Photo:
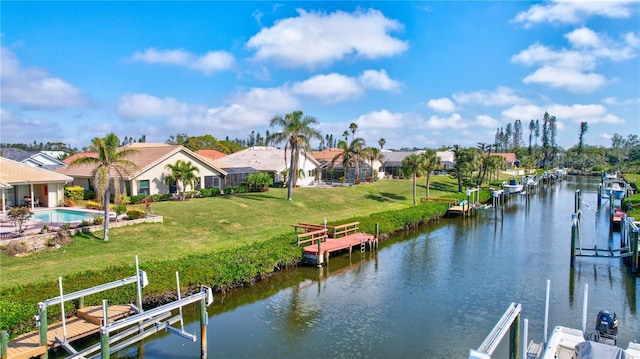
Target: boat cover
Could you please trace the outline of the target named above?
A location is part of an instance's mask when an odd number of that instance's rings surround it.
[[[627,357],[623,349],[618,347],[599,343],[591,341],[586,341],[576,345],[576,350],[578,353],[577,359],[626,359]]]

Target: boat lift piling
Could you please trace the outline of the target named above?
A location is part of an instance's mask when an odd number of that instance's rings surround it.
[[[511,303],[503,315],[482,343],[477,350],[470,350],[469,355],[469,359],[490,359],[492,355],[505,336],[509,331],[509,359],[518,359],[520,352],[519,346],[520,346],[519,336],[520,330],[520,316],[522,309],[522,304]],[[525,335],[528,331],[526,328],[524,331]],[[522,350],[526,353],[526,349]]]

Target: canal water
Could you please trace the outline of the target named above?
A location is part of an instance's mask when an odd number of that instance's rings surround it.
[[[486,210],[469,219],[445,219],[414,232],[396,236],[382,243],[378,251],[332,257],[328,268],[302,267],[284,271],[255,285],[216,295],[215,301],[208,309],[208,358],[467,358],[470,349],[476,349],[512,302],[523,303],[522,317],[529,320],[529,340],[542,342],[543,333],[546,281],[551,280],[549,333],[555,325],[581,328],[584,285],[589,284],[587,328],[592,331],[598,311],[604,307],[616,310],[619,324],[619,343],[625,347],[629,341],[640,340],[640,317],[637,311],[640,282],[619,259],[578,257],[574,267],[570,268],[570,238],[575,189],[582,190],[582,247],[609,247],[608,204],[597,211],[596,200],[597,178],[569,176],[566,180],[543,188],[529,196],[518,195],[510,199],[496,220],[494,210]],[[176,358],[199,358],[200,342],[189,342],[175,335],[159,334],[140,344],[118,353],[113,357]],[[188,319],[184,330],[199,335],[198,306],[191,306],[184,309]],[[507,357],[507,343],[501,345],[495,357]]]

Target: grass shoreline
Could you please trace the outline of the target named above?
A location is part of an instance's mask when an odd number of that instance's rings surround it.
[[[66,264],[70,259],[78,263],[64,275],[65,292],[70,292],[130,276],[133,272],[133,248],[156,245],[151,252],[158,254],[155,258],[144,255],[140,256],[141,268],[148,272],[151,284],[144,291],[144,307],[153,307],[175,299],[175,286],[174,271],[180,271],[183,292],[194,292],[202,284],[211,286],[220,291],[246,284],[272,274],[279,270],[299,263],[302,251],[295,243],[295,236],[288,224],[304,220],[319,223],[318,214],[324,214],[331,225],[359,220],[363,231],[373,233],[375,223],[380,223],[380,234],[388,234],[439,219],[446,211],[446,206],[438,203],[411,204],[409,181],[394,181],[377,185],[357,186],[326,192],[322,189],[295,190],[293,203],[284,200],[277,191],[233,197],[217,198],[219,214],[215,220],[205,221],[194,229],[188,226],[205,217],[202,208],[210,209],[214,202],[204,199],[178,203],[154,204],[154,210],[165,217],[165,223],[135,226],[131,229],[113,229],[110,242],[99,241],[91,234],[78,235],[65,253],[37,253],[31,258],[9,260],[2,258],[3,276],[38,269],[37,262],[49,260],[56,265]],[[24,284],[3,284],[0,296],[0,329],[9,331],[12,337],[35,328],[34,317],[37,302],[58,295],[57,274],[43,273],[38,280],[31,280]],[[135,288],[124,288],[85,298],[85,305],[99,304],[103,298],[112,303],[134,302]],[[453,186],[450,179],[444,178],[432,186],[432,196],[451,197]],[[111,265],[87,266],[87,260],[98,262],[100,253],[106,250],[116,251],[111,256],[126,257]],[[354,203],[336,214],[326,210],[327,197],[333,197],[345,205],[355,201],[366,202],[370,204],[358,206]],[[261,217],[257,213],[265,208],[249,208],[251,202],[259,202],[277,212]],[[197,208],[200,200],[205,206],[191,213],[183,214],[185,207]],[[52,320],[61,315],[53,307],[49,314]],[[176,239],[170,235],[181,231],[189,234]],[[174,251],[176,241],[184,250]],[[217,230],[206,230],[213,222]],[[79,258],[82,252],[88,253],[87,258]],[[250,228],[248,224],[253,222],[257,228]]]

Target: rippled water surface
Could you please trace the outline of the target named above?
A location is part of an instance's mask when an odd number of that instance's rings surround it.
[[[577,258],[575,267],[570,269],[570,235],[575,189],[583,191],[582,247],[607,247],[609,242],[607,204],[596,214],[596,178],[570,177],[565,181],[531,195],[514,197],[505,207],[504,217],[488,210],[471,219],[447,219],[416,232],[395,237],[383,243],[377,253],[356,253],[332,258],[329,268],[302,267],[284,271],[252,287],[234,290],[224,295],[218,295],[209,309],[208,342],[208,358],[386,358],[399,357],[446,358],[467,358],[469,349],[478,347],[511,302],[523,303],[523,317],[529,319],[529,339],[542,342],[546,280],[551,279],[550,331],[556,324],[580,328],[584,285],[589,284],[588,328],[593,325],[597,312],[606,306],[617,312],[620,327],[619,342],[626,346],[630,340],[640,340],[640,319],[637,313],[639,282],[618,259]],[[164,334],[151,337],[143,344],[118,353],[116,357],[174,358],[198,358],[201,344],[189,342],[176,336]],[[186,330],[199,335],[198,308],[190,307],[184,310],[189,318]],[[496,357],[506,357],[506,345],[502,345]]]

